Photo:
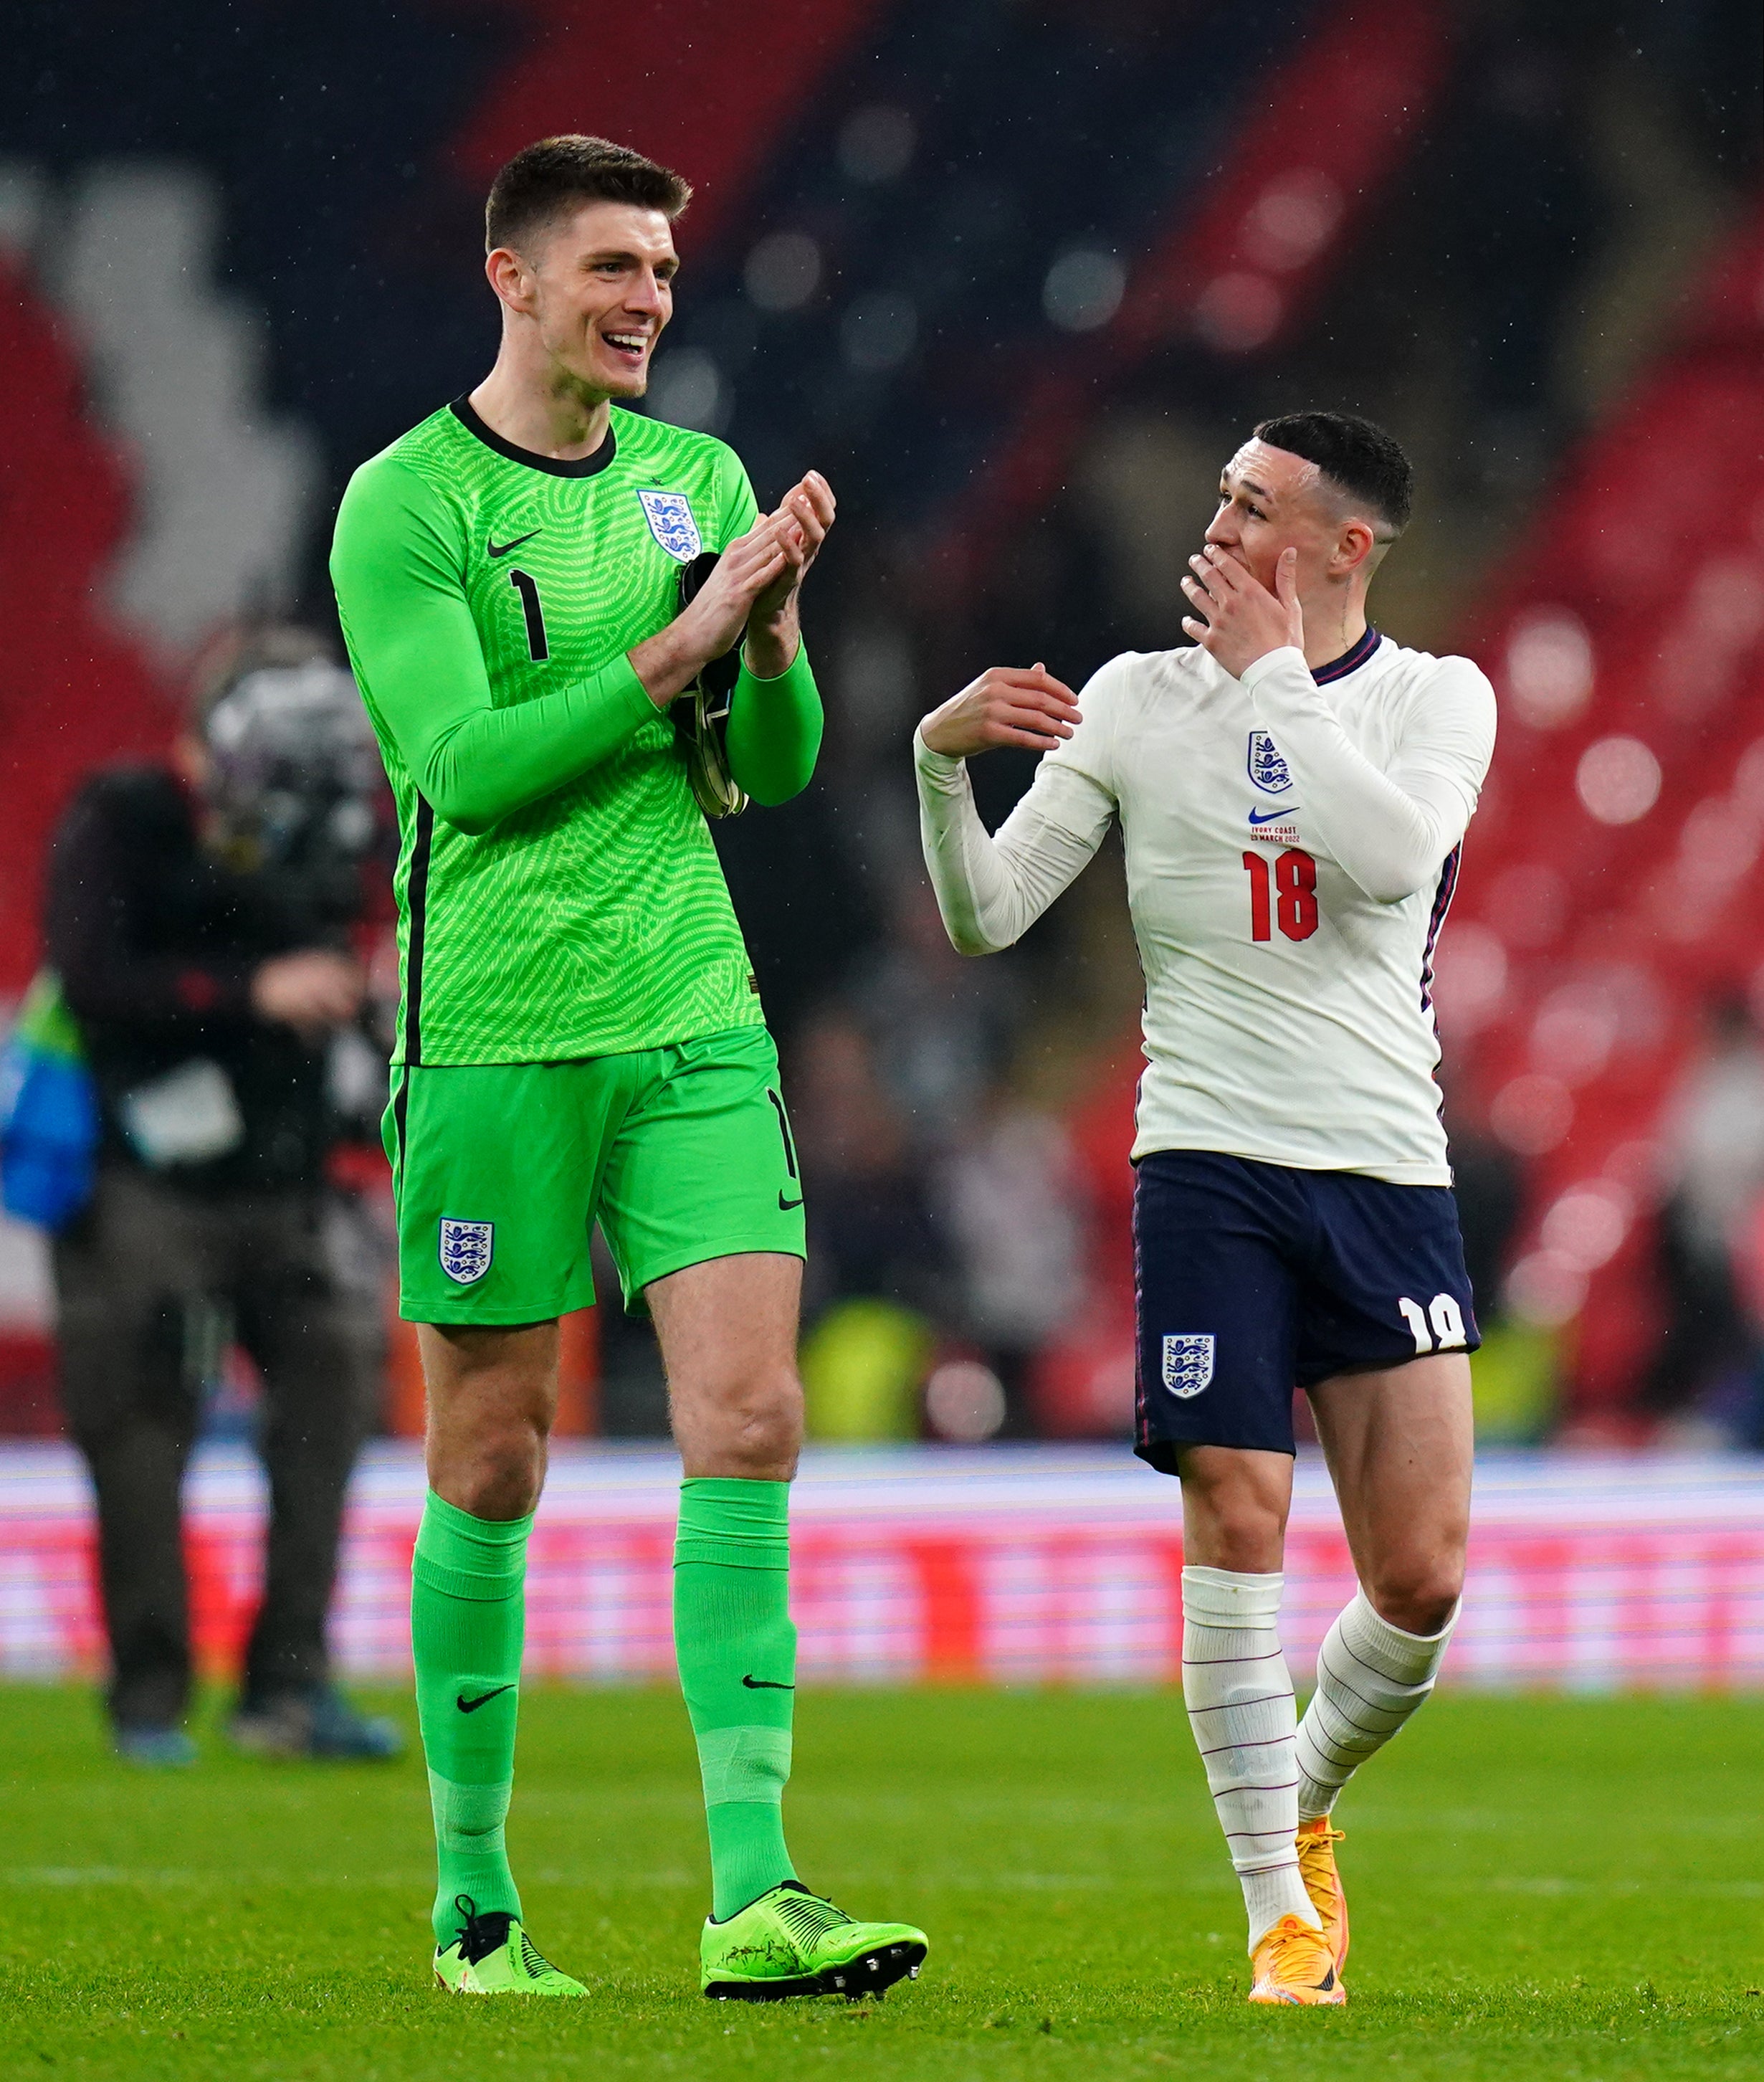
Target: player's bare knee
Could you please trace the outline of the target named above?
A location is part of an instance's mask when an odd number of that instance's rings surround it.
[[[535,1428],[520,1425],[473,1439],[469,1443],[432,1456],[431,1482],[442,1498],[473,1516],[499,1522],[525,1515],[536,1507],[542,1481],[545,1441]]]
[[[1192,1563],[1243,1574],[1270,1574],[1282,1567],[1284,1526],[1282,1513],[1269,1509],[1249,1495],[1209,1495],[1202,1508],[1189,1511],[1185,1557]]]
[[[512,1462],[486,1464],[471,1470],[465,1484],[467,1499],[459,1507],[477,1518],[500,1522],[527,1516],[537,1507],[540,1486],[537,1468],[530,1462],[524,1465]]]
[[[782,1376],[750,1384],[735,1400],[735,1445],[743,1458],[770,1469],[788,1464],[793,1469],[802,1438],[802,1395],[793,1376]]]
[[[1429,1557],[1407,1564],[1398,1562],[1383,1570],[1366,1587],[1366,1598],[1382,1618],[1402,1631],[1425,1637],[1437,1634],[1449,1624],[1457,1608],[1463,1588],[1463,1570],[1462,1562],[1451,1557]]]
[[[715,1382],[675,1387],[676,1408],[697,1411],[691,1427],[721,1471],[740,1479],[788,1479],[794,1475],[802,1435],[802,1393],[793,1370],[785,1368],[755,1376],[733,1376]]]
[[[1271,1481],[1256,1457],[1224,1449],[1199,1448],[1182,1453],[1179,1464],[1183,1495],[1186,1559],[1191,1563],[1244,1574],[1271,1573],[1281,1569],[1286,1509],[1284,1487]]]
[[[1204,1561],[1209,1566],[1240,1574],[1269,1574],[1278,1570],[1282,1566],[1282,1531],[1278,1516],[1264,1512],[1248,1511],[1215,1518]],[[1193,1558],[1198,1562],[1204,1558],[1198,1553]]]

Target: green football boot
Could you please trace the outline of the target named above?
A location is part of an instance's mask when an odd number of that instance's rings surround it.
[[[701,1991],[708,1999],[768,2001],[800,1996],[840,1994],[852,2000],[879,1996],[902,1978],[916,1979],[929,1946],[923,1932],[903,1924],[857,1922],[793,1879],[775,1886],[722,1923],[707,1920],[701,1937]]]
[[[584,1986],[553,1966],[539,1953],[520,1921],[506,1911],[478,1912],[471,1898],[462,1894],[454,1903],[463,1920],[456,1940],[436,1951],[432,1966],[437,1983],[449,1993],[489,1996],[507,1994],[569,1997],[586,1996]]]

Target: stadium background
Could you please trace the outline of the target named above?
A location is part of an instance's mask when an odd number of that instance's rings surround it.
[[[17,10],[0,91],[1,594],[0,996],[16,999],[33,971],[43,846],[69,792],[95,761],[164,745],[191,664],[225,624],[277,613],[329,624],[324,556],[337,495],[353,465],[483,373],[496,331],[478,265],[482,190],[503,157],[546,130],[601,129],[678,166],[696,183],[682,291],[649,408],[732,440],[764,497],[811,464],[834,481],[842,511],[809,611],[831,727],[810,793],[718,832],[786,1059],[815,1228],[805,1368],[816,1436],[833,1443],[1118,1437],[1130,1396],[1126,1145],[1139,985],[1113,853],[1008,957],[966,965],[945,946],[918,860],[906,738],[915,716],[989,662],[1044,657],[1074,684],[1118,650],[1166,645],[1219,464],[1257,416],[1316,402],[1359,408],[1389,424],[1417,460],[1419,520],[1378,584],[1378,622],[1406,643],[1475,655],[1502,697],[1502,738],[1440,959],[1448,1107],[1488,1346],[1476,1374],[1486,1442],[1699,1459],[1508,1462],[1483,1519],[1488,1570],[1514,1585],[1502,1638],[1556,1645],[1527,1666],[1489,1650],[1485,1676],[1754,1682],[1764,1662],[1764,1550],[1748,1452],[1764,1442],[1764,1073],[1757,862],[1764,837],[1764,267],[1755,10],[1737,0],[1198,4],[1199,0],[763,0],[613,13],[547,1],[128,6],[46,0]],[[1168,1574],[1168,1502],[1125,1461],[1077,1445],[941,1463],[999,1489],[994,1513],[829,1459],[823,1672],[899,1675],[1161,1675],[1168,1645],[1120,1633],[1119,1586]],[[61,1670],[91,1655],[82,1494],[57,1431],[40,1240],[0,1230],[1,1663]],[[566,1458],[554,1589],[629,1580],[608,1650],[582,1636],[546,1667],[635,1675],[650,1670],[655,1549],[618,1549],[620,1468],[665,1512],[663,1460]],[[351,1667],[389,1668],[419,1399],[408,1339],[393,1330],[385,1425],[361,1486],[341,1621]],[[250,1370],[235,1353],[217,1381],[193,1535],[203,1641],[224,1662],[250,1597]],[[585,1317],[571,1328],[567,1430],[638,1441],[661,1431],[661,1387],[647,1334]],[[1679,1246],[1687,1166],[1715,1140],[1738,1196],[1711,1292]],[[999,754],[976,771],[993,818],[1027,782],[1025,762]],[[349,1180],[383,1252],[385,1183],[368,1153]],[[1062,1485],[1100,1483],[1088,1529]],[[1342,1567],[1318,1519],[1320,1585]],[[874,1486],[836,1524],[843,1481]],[[881,1647],[826,1646],[856,1625]]]

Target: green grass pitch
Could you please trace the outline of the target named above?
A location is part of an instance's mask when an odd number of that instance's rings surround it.
[[[1503,2078],[1758,2077],[1764,2070],[1764,1712],[1758,1701],[1438,1699],[1349,1793],[1341,1809],[1354,1935],[1345,2012],[1249,2010],[1237,1901],[1177,1697],[1143,1694],[807,1692],[801,1702],[790,1835],[804,1876],[857,1913],[919,1920],[933,1940],[924,1978],[875,2004],[709,2005],[696,1993],[696,1932],[707,1895],[695,1772],[682,1709],[671,1695],[533,1689],[526,1698],[512,1845],[538,1941],[594,1991],[575,2005],[453,2000],[427,1987],[427,1819],[421,1768],[277,1767],[230,1758],[215,1739],[194,1772],[145,1776],[106,1758],[92,1702],[76,1691],[18,1687],[1,1692],[0,2036],[6,2076],[474,2080],[873,2077],[955,2082],[1027,2078]]]

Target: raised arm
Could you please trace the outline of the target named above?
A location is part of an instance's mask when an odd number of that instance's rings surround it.
[[[1389,768],[1381,771],[1354,745],[1313,680],[1300,650],[1289,646],[1268,652],[1244,669],[1240,680],[1286,762],[1307,820],[1337,862],[1365,893],[1379,903],[1398,903],[1435,880],[1443,860],[1462,838],[1475,809],[1495,742],[1495,703],[1488,681],[1468,660],[1448,660],[1417,702]]]
[[[735,780],[760,805],[779,804],[801,792],[812,776],[823,735],[823,710],[800,630],[799,595],[803,581],[834,520],[836,508],[831,488],[818,472],[810,472],[787,495],[773,519],[786,563],[751,614],[726,732],[730,768]],[[734,457],[729,523],[735,533],[751,529],[757,517],[757,504],[744,471]]]
[[[1414,702],[1390,765],[1381,769],[1354,745],[1307,667],[1294,547],[1281,551],[1272,591],[1260,583],[1239,558],[1210,542],[1181,583],[1198,614],[1184,618],[1183,628],[1242,684],[1286,761],[1307,818],[1339,865],[1366,894],[1381,904],[1401,902],[1430,883],[1468,826],[1492,752],[1496,707],[1489,683],[1467,660],[1446,659]]]
[[[381,731],[393,740],[419,791],[439,816],[465,832],[477,834],[598,764],[657,710],[626,655],[616,653],[587,677],[516,706],[495,708],[478,635],[467,605],[464,581],[465,546],[443,501],[411,471],[383,464],[357,474],[342,502],[330,562],[341,623],[359,685]]]
[[[1051,751],[1067,746],[1083,720],[1071,691],[1038,667],[1029,672],[994,668],[924,720],[915,735],[914,750],[924,854],[948,935],[958,951],[978,956],[1011,946],[1065,889],[1097,851],[1114,812],[1113,797],[1080,762],[1043,758],[1031,787],[996,835],[988,835],[975,806],[966,757],[1004,744]]]
[[[615,654],[581,679],[513,707],[495,709],[463,584],[464,544],[444,504],[423,480],[393,464],[357,474],[343,501],[330,563],[343,629],[360,685],[381,731],[393,740],[417,787],[440,816],[468,834],[478,834],[600,764],[691,681],[705,661],[726,649],[787,560],[769,522],[730,542],[711,580],[682,615],[629,653]]]

